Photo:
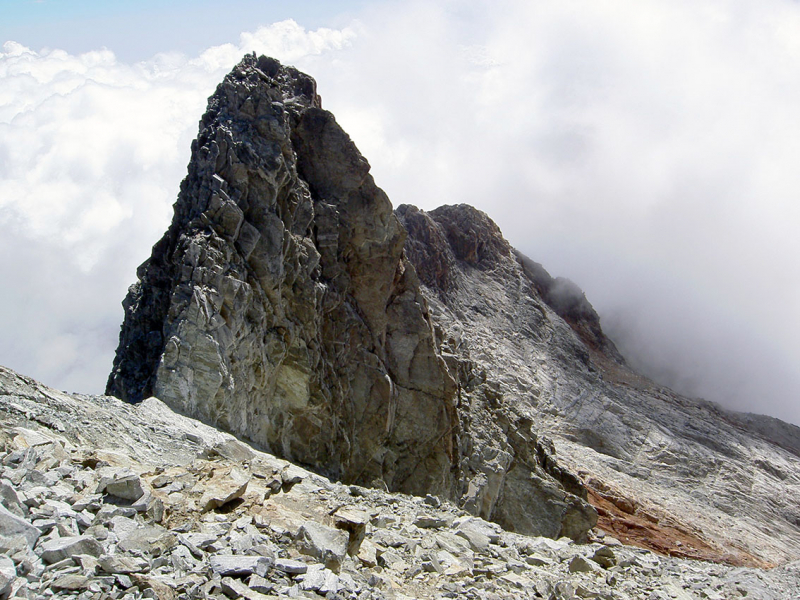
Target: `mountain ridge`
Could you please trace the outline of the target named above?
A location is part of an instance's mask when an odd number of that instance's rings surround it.
[[[544,268],[513,249],[487,215],[467,205],[445,206],[427,213],[407,204],[394,209],[369,173],[369,164],[329,112],[323,110],[312,78],[269,58],[248,56],[228,75],[209,101],[169,230],[140,269],[124,303],[126,314],[107,392],[136,403],[153,394],[178,411],[234,433],[291,460],[345,481],[419,495],[438,494],[477,516],[522,533],[587,540],[597,521],[610,532],[667,553],[762,566],[790,561],[800,550],[800,511],[792,501],[800,487],[797,429],[761,418],[730,416],[705,403],[679,396],[633,372],[600,326],[599,317],[576,285],[548,274]]]

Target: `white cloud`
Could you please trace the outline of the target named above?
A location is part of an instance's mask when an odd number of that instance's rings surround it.
[[[307,31],[290,20],[242,34],[237,42],[211,48],[194,57],[164,53],[144,62],[124,65],[108,49],[77,56],[57,51],[34,52],[15,44],[4,45],[0,65],[0,234],[13,228],[21,247],[34,245],[43,260],[61,260],[96,300],[91,313],[77,304],[63,310],[49,301],[39,307],[62,315],[13,348],[36,348],[49,339],[58,339],[56,355],[70,355],[75,374],[91,361],[95,379],[70,375],[80,390],[99,391],[96,373],[108,371],[121,315],[118,305],[137,265],[165,229],[207,95],[246,51],[271,54],[316,76],[323,99],[371,162],[376,179],[396,204],[407,201],[429,209],[443,203],[470,202],[493,216],[512,243],[558,275],[571,276],[582,288],[639,363],[687,390],[736,407],[775,414],[800,422],[800,386],[793,366],[800,361],[795,341],[800,334],[800,281],[797,191],[800,187],[800,6],[792,0],[659,2],[654,0],[535,2],[508,0],[462,3],[442,2],[383,2],[362,10],[348,28]],[[15,363],[0,346],[0,361],[50,382],[37,357]],[[10,316],[2,325],[25,337],[29,328]],[[43,296],[55,289],[44,282],[30,288]],[[30,273],[44,272],[32,258],[24,260]],[[80,355],[86,339],[104,342]]]
[[[245,52],[267,52],[288,61],[344,47],[353,36],[348,30],[305,30],[291,20],[243,34],[239,43],[211,48],[194,58],[176,54],[159,54],[151,60],[134,64],[121,63],[108,49],[74,56],[60,50],[33,51],[13,42],[5,42],[0,53],[0,233],[4,248],[0,277],[6,290],[0,303],[1,362],[53,385],[89,392],[101,392],[111,363],[122,316],[120,304],[128,285],[133,282],[136,266],[149,255],[151,245],[160,237],[171,219],[171,207],[188,162],[190,145],[210,93]]]

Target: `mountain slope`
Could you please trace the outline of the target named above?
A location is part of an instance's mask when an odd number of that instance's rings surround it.
[[[132,406],[112,397],[77,395],[58,392],[0,366],[0,456],[2,475],[0,502],[0,596],[16,598],[111,598],[173,600],[308,598],[358,600],[461,597],[479,600],[510,598],[565,600],[571,598],[752,598],[782,600],[800,595],[800,566],[796,564],[765,571],[663,557],[605,538],[602,543],[578,544],[509,533],[434,497],[415,497],[333,482],[258,450],[225,433],[174,412],[154,397]]]
[[[779,563],[800,556],[800,429],[772,418],[736,414],[704,401],[682,397],[632,372],[599,327],[599,320],[579,290],[555,303],[546,285],[556,282],[533,262],[511,249],[489,217],[467,205],[441,207],[429,213],[405,205],[396,209],[409,233],[407,248],[430,302],[433,321],[448,339],[444,346],[496,385],[497,401],[505,412],[521,412],[535,422],[539,431],[552,438],[560,458],[581,476],[601,514],[600,525],[614,533],[665,552],[745,564]]]
[[[725,412],[708,403],[681,397],[632,372],[600,326],[599,318],[578,287],[514,251],[488,216],[468,206],[446,206],[427,213],[406,205],[396,211],[369,174],[369,165],[321,102],[312,78],[269,58],[248,56],[227,76],[210,99],[169,229],[140,269],[124,303],[126,314],[107,392],[134,404],[154,395],[178,411],[235,434],[271,452],[341,481],[419,495],[438,494],[473,514],[520,533],[587,540],[599,517],[601,528],[663,552],[741,564],[764,565],[795,559],[800,552],[798,429],[778,422]]]
[[[500,424],[483,409],[474,423],[460,406],[453,374],[440,353],[415,270],[403,253],[406,236],[386,196],[369,175],[369,166],[329,112],[323,110],[312,78],[264,57],[248,56],[227,76],[210,99],[175,208],[173,223],[138,272],[140,281],[132,286],[124,303],[126,314],[107,392],[134,403],[153,394],[177,410],[244,437],[282,456],[344,481],[416,494],[434,493],[459,501],[474,513],[494,519],[506,505],[518,531],[584,539],[597,518],[580,483],[557,464],[550,447],[539,442],[530,421],[508,414]],[[513,457],[520,468],[514,494],[537,499],[526,511],[517,510],[518,501],[503,489],[504,474]]]

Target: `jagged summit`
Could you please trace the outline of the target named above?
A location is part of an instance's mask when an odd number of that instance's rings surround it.
[[[209,101],[168,231],[141,267],[124,303],[126,315],[107,391],[133,404],[154,395],[173,409],[230,432],[284,458],[345,482],[449,499],[468,512],[518,532],[585,540],[596,524],[622,538],[663,552],[740,564],[764,565],[789,560],[800,553],[800,513],[795,501],[800,471],[796,428],[721,413],[711,405],[679,396],[632,372],[601,328],[598,316],[580,290],[514,250],[488,215],[463,204],[426,212],[405,204],[395,211],[369,173],[369,165],[330,113],[322,109],[313,78],[265,57],[247,56],[223,81]]]
[[[369,174],[369,165],[329,113],[321,109],[313,80],[270,59],[247,57],[225,79],[210,99],[175,208],[173,223],[141,268],[124,304],[126,313],[108,392],[133,403],[153,394],[174,408],[253,441],[278,454],[348,482],[385,485],[388,489],[422,494],[433,493],[457,500],[485,518],[498,518],[504,504],[504,474],[516,455],[526,474],[518,492],[540,498],[534,510],[506,520],[519,530],[584,538],[596,518],[577,479],[558,468],[550,447],[537,441],[529,416],[507,414],[505,429],[491,421],[483,392],[476,393],[474,416],[480,418],[480,427],[467,418],[456,365],[449,366],[440,350],[414,267],[405,256],[406,232],[394,214],[388,199]],[[487,246],[470,250],[470,236],[460,236],[468,260],[493,260],[497,237],[487,238]],[[510,246],[503,240],[504,253],[510,257]]]

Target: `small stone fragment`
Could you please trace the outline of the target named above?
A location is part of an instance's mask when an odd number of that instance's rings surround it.
[[[0,556],[0,598],[5,598],[11,589],[11,587],[17,576],[17,571],[13,561],[9,558],[5,556]]]
[[[223,577],[230,576],[235,576],[239,577],[248,576],[254,573],[258,573],[262,575],[269,567],[271,563],[270,559],[260,556],[254,556],[214,555],[209,558],[209,563],[213,572]]]
[[[138,475],[129,469],[114,469],[107,467],[101,470],[101,479],[97,486],[96,493],[106,493],[121,499],[132,501],[138,500],[144,493],[141,480]]]
[[[569,572],[574,573],[580,572],[587,573],[596,572],[599,568],[597,565],[580,555],[576,555],[571,560],[569,564]]]
[[[150,569],[150,564],[146,559],[128,555],[113,554],[115,555],[104,555],[99,558],[99,566],[104,572],[112,574],[126,574],[146,572]]]
[[[304,562],[290,559],[278,558],[275,562],[275,568],[288,574],[302,574],[306,573],[308,569],[308,565]]]
[[[24,519],[12,513],[4,506],[0,505],[0,536],[7,537],[13,537],[17,535],[23,535],[28,543],[29,547],[33,547],[41,534],[40,530],[29,523]]]
[[[69,574],[58,578],[51,584],[52,590],[76,591],[88,588],[89,578],[86,576],[73,574]]]
[[[439,528],[447,526],[447,521],[444,519],[427,515],[419,515],[414,521],[414,525],[420,528],[428,529],[435,528]]]
[[[351,556],[356,556],[365,537],[366,533],[366,526],[369,519],[367,514],[363,511],[352,509],[339,509],[335,514],[335,524],[337,528],[347,532],[349,537],[347,549],[347,553]]]
[[[333,571],[338,571],[347,551],[349,536],[341,530],[333,528],[313,522],[306,522],[300,528],[297,535],[298,546],[301,552],[313,556],[322,562]]]
[[[617,564],[617,559],[613,550],[607,546],[602,546],[595,551],[591,559],[606,569],[613,567]]]

